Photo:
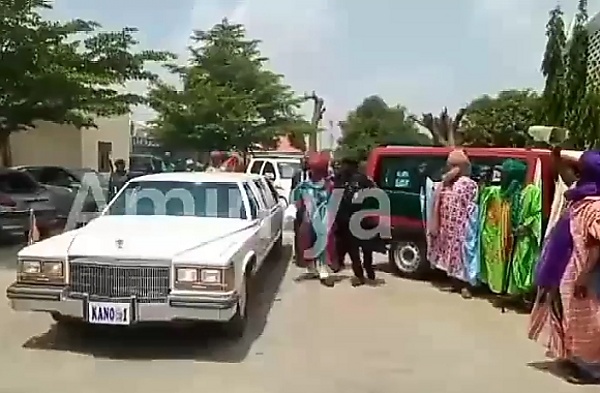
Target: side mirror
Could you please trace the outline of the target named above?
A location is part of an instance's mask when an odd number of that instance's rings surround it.
[[[275,179],[275,174],[270,172],[266,173],[265,172],[264,176],[271,181],[274,181]]]

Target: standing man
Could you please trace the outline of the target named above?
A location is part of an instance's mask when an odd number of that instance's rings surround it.
[[[116,194],[131,178],[130,173],[126,170],[125,161],[122,159],[117,159],[114,163],[115,170],[111,173],[109,183],[109,200],[111,200]]]
[[[212,151],[210,154],[210,161],[209,165],[206,169],[205,171],[208,172],[219,172],[223,170],[222,166],[224,162],[224,155],[222,152],[218,151]]]
[[[375,284],[375,271],[373,265],[373,247],[370,247],[374,240],[369,238],[365,240],[357,238],[350,228],[350,220],[353,214],[360,211],[362,208],[361,204],[354,202],[354,198],[360,190],[374,187],[374,183],[364,174],[359,171],[359,165],[358,161],[350,158],[344,158],[341,162],[340,170],[334,179],[334,188],[342,190],[342,199],[336,214],[335,229],[336,241],[338,256],[338,266],[339,270],[343,269],[345,255],[348,254],[351,260],[354,277],[351,284],[356,287],[366,283]],[[361,261],[361,252],[362,251],[363,261]]]

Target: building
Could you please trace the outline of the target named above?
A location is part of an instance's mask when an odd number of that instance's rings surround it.
[[[588,20],[586,27],[588,32],[589,42],[588,74],[591,82],[600,85],[600,11]],[[575,15],[569,26],[567,32],[567,41],[571,40],[575,23]]]
[[[46,122],[40,122],[32,129],[11,134],[10,141],[12,160],[13,165],[54,165],[72,168],[90,168],[107,173],[110,169],[110,160],[123,159],[128,163],[131,146],[130,127],[130,115],[109,118],[101,118],[96,121],[98,128],[78,129],[71,125],[64,125]]]

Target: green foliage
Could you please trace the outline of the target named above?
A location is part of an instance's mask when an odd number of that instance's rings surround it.
[[[581,117],[583,111],[588,100],[588,65],[589,49],[588,51],[589,39],[586,24],[588,19],[587,8],[587,0],[579,0],[578,9],[567,50],[566,59],[567,68],[565,78],[565,90],[566,108],[565,124],[566,128],[570,130],[570,136],[574,145],[580,148],[584,148],[589,141],[588,134],[592,125],[588,123],[589,118]]]
[[[367,98],[354,110],[349,113],[345,121],[341,122],[342,137],[339,141],[338,154],[347,155],[360,160],[365,160],[372,149],[380,145],[390,144],[401,145],[431,145],[432,141],[428,136],[420,132],[413,119],[408,116],[405,108],[400,106],[389,107],[384,100],[377,96],[372,96]]]
[[[124,83],[130,80],[153,80],[156,76],[145,69],[146,62],[167,60],[172,57],[169,53],[148,51],[132,54],[132,49],[137,43],[133,36],[135,29],[126,28],[118,32],[95,32],[100,26],[94,22],[79,20],[64,22],[51,21],[43,19],[40,12],[51,8],[51,2],[43,0],[1,0],[0,5],[0,79],[0,143],[2,147],[4,164],[10,165],[8,138],[11,132],[34,126],[34,121],[41,120],[62,123],[71,123],[77,126],[94,126],[94,116],[107,116],[128,113],[131,105],[144,104],[143,96],[122,92]]]
[[[564,124],[565,108],[565,79],[566,68],[564,56],[566,45],[565,24],[563,18],[563,13],[561,7],[557,5],[550,13],[550,17],[546,27],[546,32],[547,42],[541,68],[543,76],[545,77],[545,85],[542,97],[543,103],[542,112],[543,122],[548,125],[562,126]]]
[[[267,70],[264,65],[267,60],[260,53],[258,40],[247,39],[244,26],[224,20],[208,31],[195,30],[192,36],[193,44],[190,48],[189,66],[180,67],[172,66],[171,70],[179,76],[183,85],[181,91],[160,81],[155,83],[149,94],[152,108],[158,112],[156,123],[160,131],[160,138],[169,145],[176,147],[186,146],[202,150],[216,149],[225,150],[236,149],[246,152],[254,144],[271,145],[276,137],[284,128],[301,121],[296,113],[301,101],[282,80],[282,76]]]
[[[465,116],[461,123],[461,132],[464,145],[479,146],[522,147],[528,145],[531,141],[527,131],[529,127],[538,123],[537,115],[541,104],[540,99],[533,90],[508,90],[500,92],[495,98],[485,95],[472,101],[467,107]]]
[[[546,33],[548,38],[541,71],[546,79],[545,89],[542,98],[541,114],[545,125],[566,128],[570,131],[569,145],[578,149],[584,149],[598,144],[600,129],[600,100],[598,88],[588,74],[589,52],[589,39],[586,25],[588,21],[587,0],[579,0],[574,23],[568,43],[565,34],[565,27],[562,10],[558,6],[551,11]]]

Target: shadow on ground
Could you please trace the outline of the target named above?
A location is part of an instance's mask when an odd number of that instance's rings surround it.
[[[531,362],[527,364],[530,367],[539,371],[547,373],[564,380],[569,383],[581,385],[596,385],[600,386],[600,381],[596,380],[595,381],[577,382],[572,382],[568,373],[560,366],[559,362],[555,361],[543,361],[539,362]]]
[[[178,359],[190,359],[200,361],[235,363],[242,362],[249,352],[255,340],[261,336],[265,328],[269,314],[274,302],[279,301],[278,294],[280,285],[286,273],[291,257],[291,247],[285,245],[283,256],[277,259],[269,258],[257,274],[255,287],[259,289],[249,301],[249,320],[245,336],[238,340],[227,338],[224,334],[222,327],[217,324],[205,324],[185,326],[134,326],[126,328],[99,327],[84,325],[69,329],[54,324],[47,332],[29,339],[23,344],[23,348],[75,352],[103,358],[139,360]]]

